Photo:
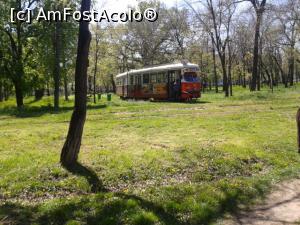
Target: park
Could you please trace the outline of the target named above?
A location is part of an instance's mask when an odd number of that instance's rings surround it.
[[[84,166],[92,170],[91,175],[88,171],[75,175],[63,169],[59,163],[59,158],[72,110],[72,102],[63,102],[60,112],[55,112],[49,105],[53,99],[46,98],[37,102],[32,99],[26,99],[24,111],[20,112],[15,109],[13,100],[1,105],[0,113],[1,135],[0,139],[1,147],[1,199],[10,202],[0,207],[0,218],[7,218],[18,224],[31,224],[37,222],[43,224],[81,224],[84,220],[89,224],[178,224],[177,217],[181,223],[199,224],[204,221],[208,223],[227,213],[234,212],[239,204],[249,204],[257,198],[261,198],[270,191],[272,184],[299,176],[300,159],[297,152],[295,114],[299,97],[300,86],[289,89],[279,88],[273,93],[266,89],[258,93],[252,93],[239,88],[234,98],[225,100],[222,94],[208,93],[203,95],[203,99],[193,103],[175,103],[122,101],[115,95],[109,103],[104,96],[97,104],[89,103],[82,150],[79,159]],[[101,192],[91,195],[94,182],[101,182]]]
[[[152,1],[130,1],[126,3],[83,0],[56,1],[50,0],[0,0],[0,225],[29,225],[33,224],[90,225],[198,225],[202,224],[247,225],[300,224],[300,218],[300,112],[299,107],[300,85],[300,56],[299,51],[300,29],[300,1],[289,0],[277,1],[258,0]],[[150,9],[157,17],[155,21],[100,22],[90,21],[32,21],[28,23],[22,19],[11,22],[10,13],[12,8],[20,12],[29,9],[34,17],[39,10],[63,12],[66,7],[82,13],[97,9],[113,12],[131,9],[143,13]]]

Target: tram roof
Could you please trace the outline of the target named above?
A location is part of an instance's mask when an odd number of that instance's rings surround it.
[[[116,76],[117,78],[125,76],[128,74],[130,75],[135,74],[141,74],[153,72],[165,71],[172,70],[176,70],[188,68],[195,68],[199,69],[199,67],[197,64],[187,63],[175,63],[171,64],[168,64],[155,66],[143,68],[144,69],[132,70],[119,74]]]

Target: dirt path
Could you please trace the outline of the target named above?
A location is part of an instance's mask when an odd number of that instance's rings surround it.
[[[291,181],[287,181],[277,185],[272,193],[267,197],[265,201],[255,206],[249,211],[242,211],[232,219],[227,220],[221,224],[232,225],[238,225],[236,224],[245,225],[285,225],[300,224],[300,179],[296,179]]]

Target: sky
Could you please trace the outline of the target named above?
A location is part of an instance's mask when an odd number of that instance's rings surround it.
[[[132,6],[136,6],[138,4],[139,0],[95,0],[96,2],[97,7],[99,7],[108,11],[113,12],[126,12],[128,5]],[[177,0],[164,0],[162,1],[167,7],[171,7],[176,4],[177,1],[178,3],[178,5],[181,1],[180,0],[176,1]],[[104,5],[104,7],[102,7],[100,6]]]
[[[96,10],[101,10],[106,9],[109,13],[118,12],[127,12],[128,6],[132,6],[134,7],[138,5],[138,3],[142,0],[95,0]],[[188,8],[184,0],[160,0],[169,8],[175,6]],[[242,3],[238,5],[240,11],[241,10],[245,10],[249,8],[251,6],[250,3]],[[276,1],[286,1],[284,0],[269,0],[273,2]]]

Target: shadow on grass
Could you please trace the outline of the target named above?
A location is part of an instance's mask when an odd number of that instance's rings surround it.
[[[220,218],[226,213],[230,213],[234,214],[238,212],[238,205],[249,203],[249,199],[259,196],[264,196],[265,192],[263,187],[259,185],[254,188],[258,190],[254,194],[245,193],[243,189],[234,189],[229,186],[220,188],[223,197],[219,199],[217,206],[202,208],[201,200],[195,207],[189,206],[177,209],[167,206],[173,203],[180,204],[184,204],[180,199],[176,200],[172,198],[160,203],[148,200],[136,195],[119,192],[111,192],[103,186],[102,182],[94,171],[78,163],[77,165],[68,170],[73,174],[85,177],[90,185],[93,192],[88,195],[82,195],[70,198],[64,198],[48,203],[35,206],[24,206],[19,203],[7,203],[3,205],[0,204],[0,224],[18,224],[22,225],[33,224],[82,224],[99,224],[103,225],[128,224],[144,225],[157,224],[173,225],[194,224],[210,224]],[[172,195],[172,190],[168,195]],[[190,217],[186,218],[187,214]]]
[[[16,107],[5,107],[1,109],[0,110],[0,115],[4,115],[13,116],[20,118],[25,118],[38,117],[42,116],[46,114],[58,114],[68,112],[73,110],[74,108],[75,107],[71,106],[60,107],[59,110],[55,110],[53,106],[49,105],[50,106],[24,106],[23,108],[19,109]],[[106,103],[101,105],[88,105],[87,108],[89,110],[106,108],[107,107]]]
[[[77,200],[66,201],[54,207],[41,212],[40,206],[23,206],[19,203],[6,203],[2,205],[0,203],[0,224],[15,224],[19,225],[36,224],[55,224],[62,225],[67,223],[74,224],[82,224],[77,222],[82,222],[88,224],[107,224],[111,225],[120,224],[127,224],[126,219],[131,220],[132,224],[147,225],[153,224],[156,220],[155,218],[167,225],[182,224],[173,214],[169,213],[161,206],[135,195],[131,195],[119,192],[111,192],[102,185],[102,181],[98,177],[95,172],[79,163],[78,163],[71,168],[67,168],[68,171],[76,175],[85,177],[91,187],[91,189],[94,194],[87,196],[78,196]],[[69,222],[76,222],[78,223],[71,223]]]
[[[104,187],[102,182],[97,175],[93,170],[77,162],[75,164],[70,167],[63,167],[67,170],[73,174],[84,177],[87,181],[88,182],[92,192],[94,193],[101,192],[107,192],[108,190]]]
[[[167,225],[181,225],[181,222],[175,218],[175,216],[165,211],[164,208],[144,199],[134,195],[129,195],[118,193],[113,194],[108,202],[106,199],[108,194],[103,193],[99,193],[90,198],[80,198],[75,201],[71,200],[52,208],[41,211],[38,206],[23,206],[19,203],[8,203],[0,206],[0,224],[12,224],[16,225],[43,224],[47,225],[52,224],[60,225],[67,224],[88,224],[95,225],[99,224],[104,225],[127,224],[146,225],[151,225],[158,221],[162,222]],[[77,221],[77,223],[69,223],[72,221]]]

